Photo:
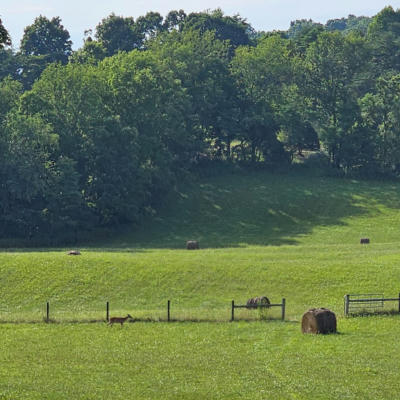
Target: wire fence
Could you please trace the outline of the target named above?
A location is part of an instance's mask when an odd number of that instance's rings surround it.
[[[189,305],[184,301],[177,300],[169,300],[157,305],[145,308],[137,305],[121,305],[117,303],[114,305],[110,302],[100,302],[89,305],[66,304],[61,302],[54,301],[41,304],[23,310],[17,307],[10,309],[6,307],[0,307],[0,323],[75,323],[108,322],[110,317],[123,317],[129,314],[133,317],[130,321],[153,322],[174,322],[185,321],[202,322],[213,321],[218,322],[238,320],[252,321],[263,320],[275,320],[284,319],[284,312],[274,308],[283,304],[274,304],[267,307],[263,305],[249,307],[232,302],[223,307],[219,306],[211,307],[207,303],[196,306]]]
[[[242,304],[232,301],[224,305],[220,303],[216,304],[206,301],[198,305],[188,304],[185,300],[175,299],[156,304],[134,304],[104,301],[76,304],[66,304],[59,300],[50,301],[34,305],[15,306],[9,307],[0,304],[0,323],[84,323],[107,322],[110,317],[124,317],[129,314],[132,316],[130,322],[177,322],[181,321],[206,322],[242,321],[277,320],[285,320],[286,314],[286,300],[282,299],[281,303],[265,304]],[[344,296],[344,316],[349,315],[383,313],[400,313],[400,292],[398,297],[385,298],[383,294],[370,293],[368,294],[349,294]]]

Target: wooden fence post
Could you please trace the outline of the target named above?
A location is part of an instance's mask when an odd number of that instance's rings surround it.
[[[49,323],[49,308],[50,310],[49,306],[49,302],[47,302],[46,305],[46,322]]]
[[[349,312],[349,302],[350,298],[349,300],[350,295],[348,294],[346,294],[345,297],[344,314],[347,316]]]
[[[282,300],[282,320],[285,320],[285,312],[286,304],[286,300],[284,297]]]
[[[168,300],[167,305],[167,321],[170,322],[170,300]]]
[[[234,300],[232,300],[232,304],[231,315],[231,321],[234,321]]]
[[[106,305],[106,321],[109,322],[109,303],[107,300]]]

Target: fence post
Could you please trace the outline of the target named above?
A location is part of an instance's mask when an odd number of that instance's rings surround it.
[[[284,297],[282,300],[282,320],[285,320],[285,314],[286,300]]]
[[[47,302],[46,305],[46,322],[49,323],[49,302]]]
[[[168,300],[167,305],[167,321],[170,322],[170,300]]]
[[[400,292],[399,294],[399,314],[400,312]]]
[[[344,314],[347,316],[349,312],[349,302],[350,298],[349,300],[350,295],[348,294],[346,294],[345,297]]]
[[[234,300],[232,300],[232,304],[231,315],[231,321],[234,321],[234,306],[235,308],[234,304]]]
[[[106,305],[106,321],[109,322],[109,303],[107,300]]]

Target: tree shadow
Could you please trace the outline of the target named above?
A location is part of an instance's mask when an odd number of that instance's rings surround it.
[[[290,174],[275,174],[263,172],[252,172],[226,176],[210,179],[205,183],[194,184],[184,192],[176,193],[170,197],[157,216],[145,221],[133,232],[128,229],[104,240],[107,247],[117,249],[147,249],[151,248],[170,249],[183,249],[187,240],[198,240],[201,248],[245,247],[251,245],[267,246],[296,245],[301,237],[308,235],[317,227],[347,226],[346,218],[367,215],[379,215],[382,206],[389,208],[400,208],[400,198],[398,186],[394,182],[362,181],[338,178]]]

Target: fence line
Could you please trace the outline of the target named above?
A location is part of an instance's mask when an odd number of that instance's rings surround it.
[[[376,298],[377,294],[346,294],[344,297],[344,314],[347,315],[355,310],[360,311],[367,309],[372,309],[383,308],[384,302],[393,301],[398,302],[398,310],[400,314],[400,292],[399,296],[395,298],[384,298],[384,294],[380,294],[381,297],[377,297]],[[357,298],[351,298],[352,296]],[[360,297],[364,295],[364,298]],[[352,309],[352,304],[354,305]]]
[[[231,313],[231,321],[234,321],[234,308],[242,308],[251,309],[264,308],[281,307],[281,320],[285,319],[286,300],[282,299],[282,303],[276,304],[245,305],[236,305],[232,299]],[[50,307],[50,301],[46,302],[45,314],[42,319],[45,323],[56,322],[57,318],[54,316],[61,311],[56,307],[54,307],[54,302],[52,307]],[[109,322],[111,310],[110,302],[106,300],[105,307],[105,321]],[[171,300],[167,300],[166,321],[170,322],[172,321],[171,314]],[[155,320],[162,321],[163,317],[154,319],[152,317],[146,318],[140,317],[134,319],[139,320],[151,321]],[[66,319],[62,317],[58,322],[64,321],[79,322],[79,318]],[[36,319],[32,321],[29,317],[19,321],[18,318],[15,322],[24,322],[22,321],[38,322]],[[89,319],[90,322],[101,321],[103,319]],[[0,319],[0,323],[9,322],[13,322],[12,320],[6,321]],[[221,321],[222,318],[215,317],[215,321]],[[196,321],[201,321],[201,318],[191,318]],[[222,313],[222,309],[217,309],[218,313]],[[183,317],[182,321],[191,319]],[[204,319],[208,321],[214,320],[214,318],[208,319]],[[179,317],[173,320],[178,322]],[[96,310],[96,314],[100,312],[100,310]],[[86,322],[86,319],[81,320]]]
[[[359,295],[351,294],[346,294],[344,297],[344,315],[346,316],[350,313],[355,310],[374,309],[383,307],[384,303],[391,301],[398,302],[398,310],[400,314],[400,292],[398,297],[388,298],[384,298],[383,294],[357,294]],[[282,302],[274,304],[248,304],[244,305],[235,303],[233,299],[231,303],[231,317],[230,321],[235,321],[235,309],[268,309],[274,307],[281,307],[281,320],[284,321],[286,312],[286,299],[282,297]],[[50,302],[46,301],[46,313],[44,319],[46,323],[56,320],[51,318],[50,313]],[[167,300],[166,321],[171,323],[171,300]],[[106,302],[105,319],[108,323],[110,319],[110,302]],[[144,320],[155,320],[150,318],[148,319],[141,319]],[[163,318],[157,320],[162,322]],[[72,321],[79,322],[76,319]],[[175,319],[176,322],[179,319]]]
[[[281,307],[281,319],[284,320],[285,318],[286,300],[287,299],[283,298],[282,303],[276,304],[264,304],[260,303],[260,304],[239,305],[235,305],[234,299],[233,301],[232,299],[231,308],[231,321],[234,321],[234,310],[237,308],[244,308],[249,309],[253,308],[255,309],[262,308]]]

